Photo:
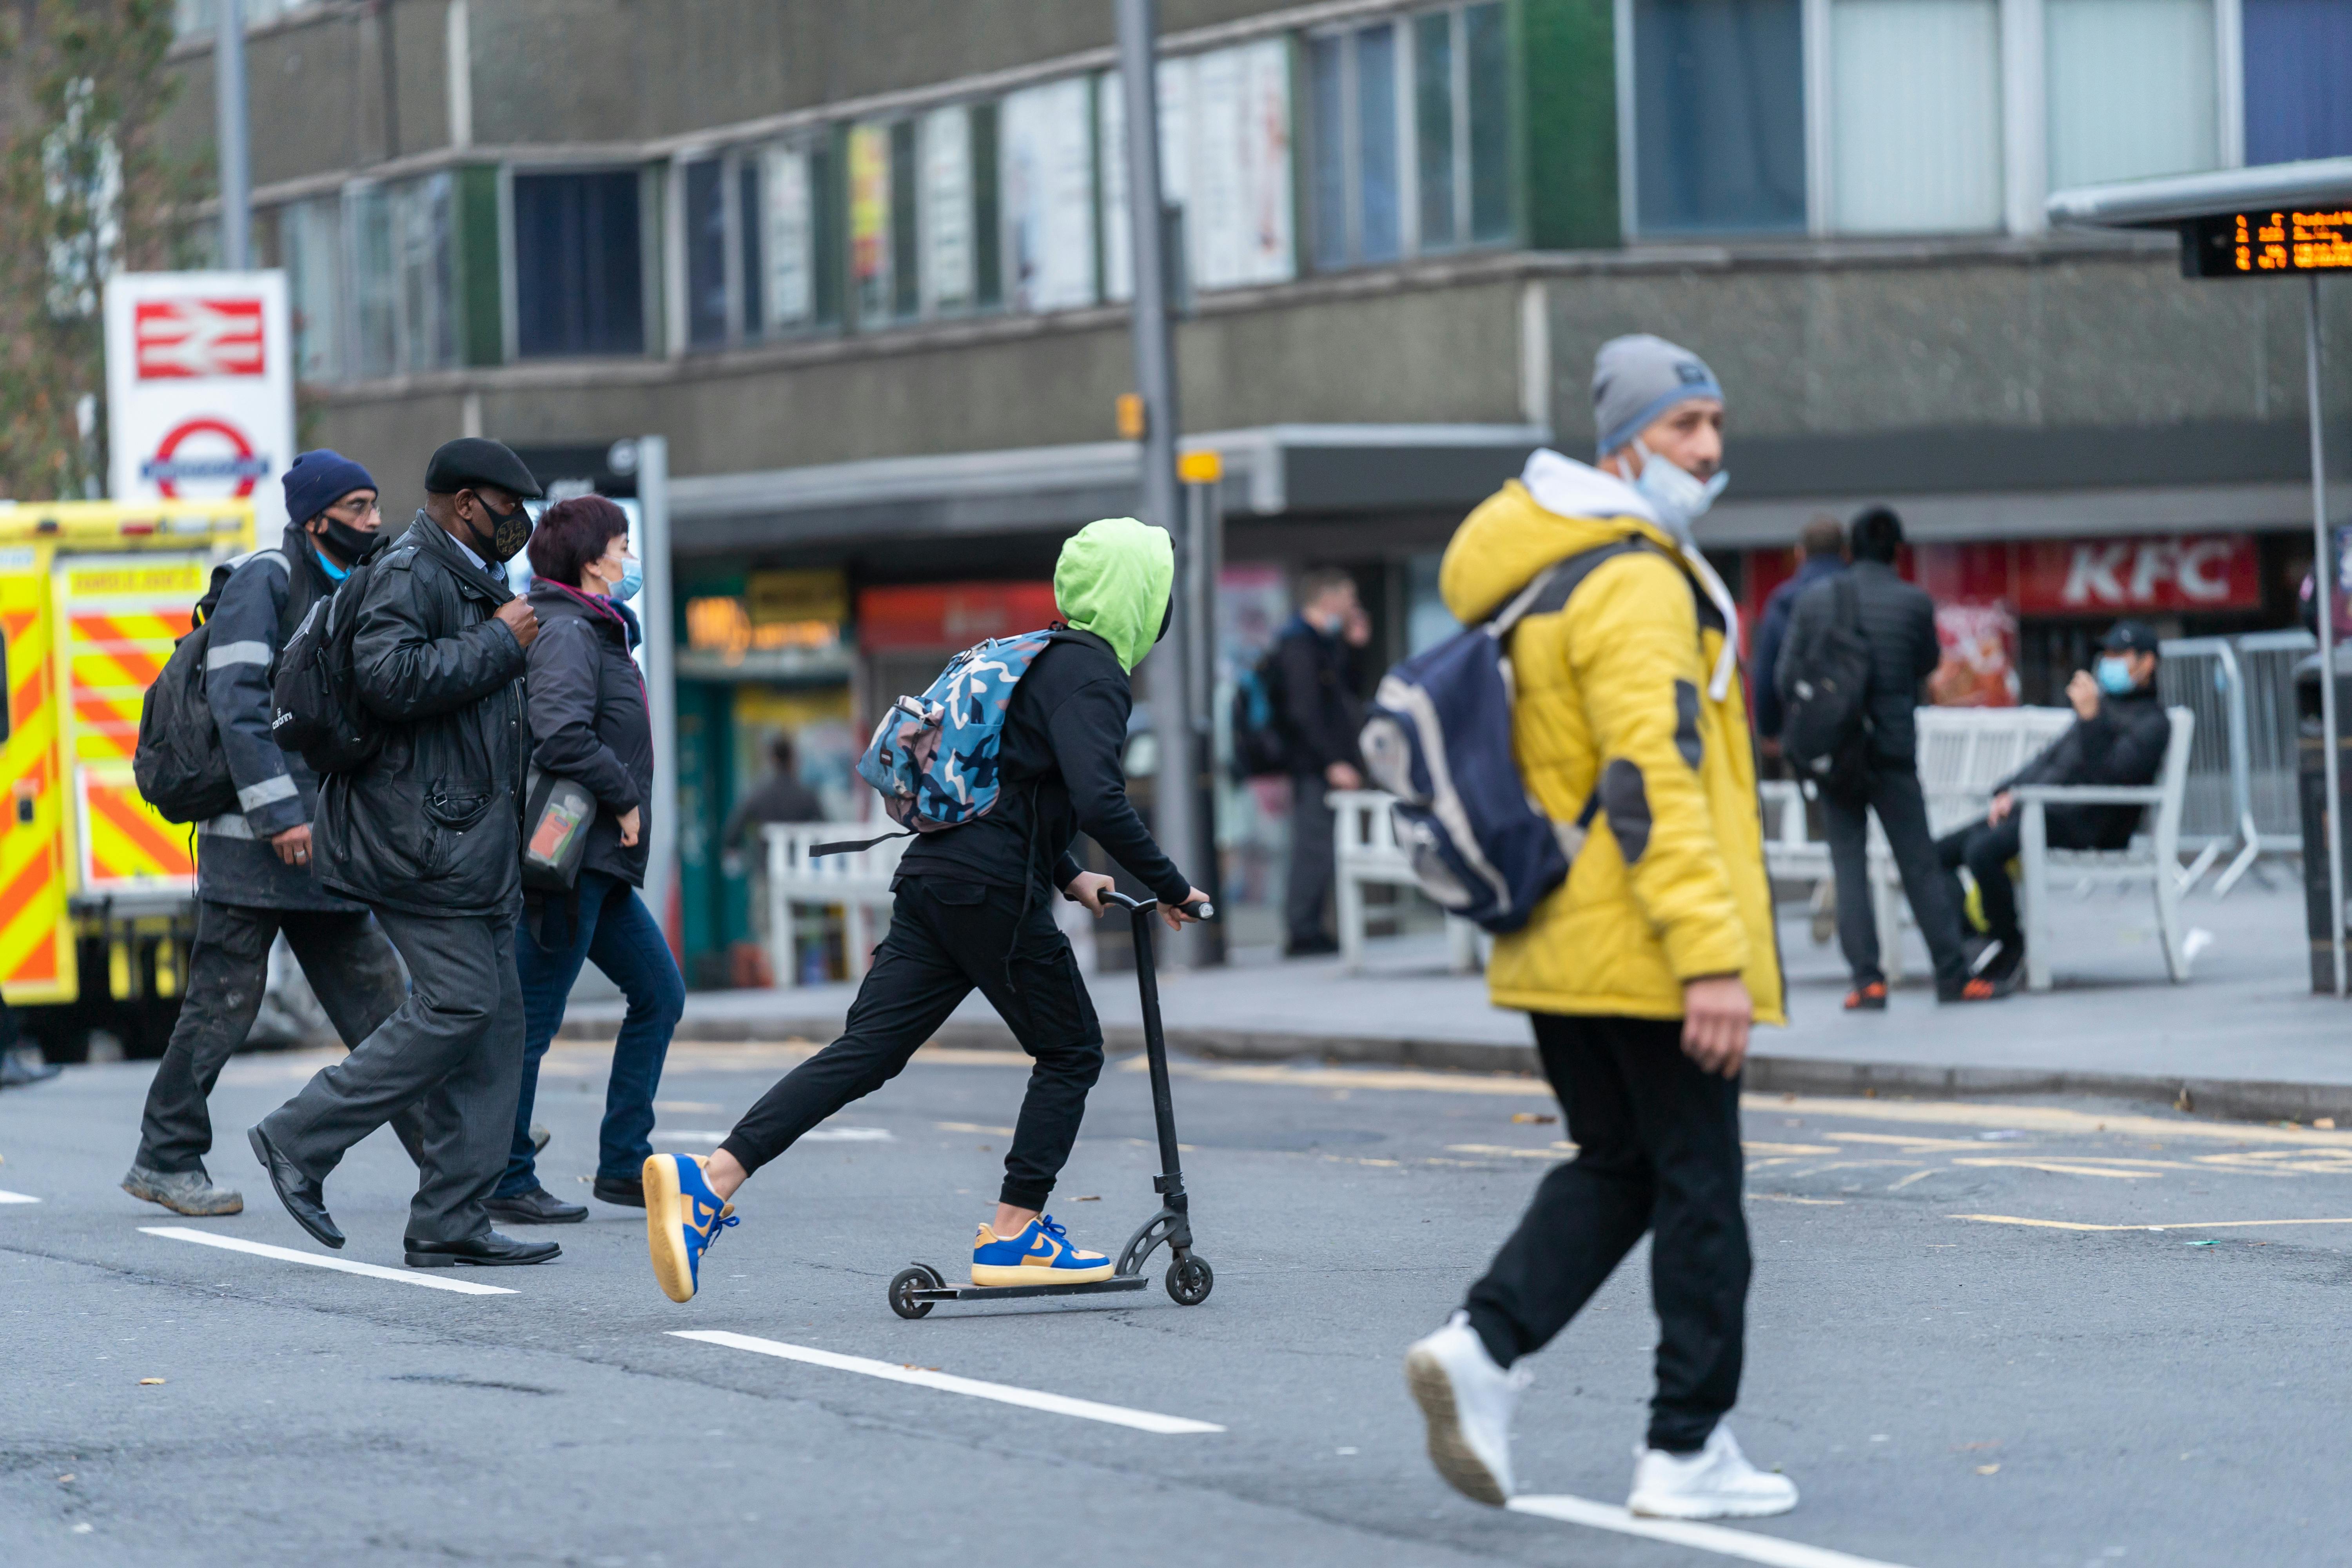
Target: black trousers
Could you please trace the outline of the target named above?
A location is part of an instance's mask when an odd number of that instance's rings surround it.
[[[262,1124],[276,1145],[305,1173],[322,1182],[352,1147],[389,1121],[419,1163],[419,1182],[404,1235],[414,1241],[457,1242],[486,1234],[491,1226],[484,1206],[506,1167],[519,1094],[525,1023],[515,952],[519,910],[497,916],[429,917],[379,908],[375,916],[408,966],[413,989],[400,1005],[342,1061],[321,1070]]]
[[[1868,877],[1867,813],[1877,814],[1914,915],[1930,952],[1939,995],[1955,995],[1968,980],[1960,902],[1950,877],[1939,868],[1937,846],[1930,833],[1925,798],[1915,766],[1898,766],[1871,773],[1865,798],[1848,801],[1824,795],[1824,827],[1835,877],[1839,943],[1857,986],[1885,980]]]
[[[1042,903],[1024,912],[1019,890],[909,876],[898,883],[890,927],[854,1003],[843,1036],[776,1083],[740,1120],[721,1146],[749,1171],[756,1171],[840,1109],[894,1079],[971,990],[979,989],[1008,1024],[1034,1065],[1005,1163],[1001,1202],[1019,1208],[1042,1209],[1075,1142],[1088,1094],[1104,1065],[1101,1030],[1069,944]]]
[[[201,903],[183,1007],[147,1095],[137,1164],[166,1173],[202,1170],[213,1139],[206,1100],[225,1063],[249,1034],[264,998],[270,947],[281,928],[330,1020],[347,1046],[367,1037],[403,1001],[406,991],[393,949],[367,914],[281,910],[205,901]]]
[[[1329,941],[1326,913],[1336,880],[1335,812],[1325,801],[1329,787],[1321,774],[1295,776],[1292,781],[1291,842],[1285,897],[1285,915],[1288,943],[1296,948]]]
[[[1645,1232],[1653,1234],[1652,1289],[1661,1327],[1648,1444],[1681,1454],[1697,1450],[1736,1400],[1743,1359],[1745,1303],[1752,1263],[1741,1204],[1742,1165],[1738,1082],[1702,1072],[1680,1049],[1682,1021],[1536,1015],[1532,1019],[1541,1062],[1564,1110],[1578,1155],[1547,1173],[1521,1222],[1465,1301],[1472,1323],[1496,1361],[1505,1365],[1549,1342],[1573,1318]]]

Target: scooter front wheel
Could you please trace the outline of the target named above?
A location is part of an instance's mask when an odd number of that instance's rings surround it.
[[[931,1270],[919,1264],[902,1270],[891,1279],[888,1289],[888,1300],[893,1310],[903,1319],[913,1320],[923,1318],[932,1312],[934,1302],[915,1300],[913,1294],[917,1289],[937,1289],[940,1283]]]
[[[1179,1305],[1191,1306],[1199,1304],[1207,1299],[1213,1287],[1213,1271],[1202,1258],[1194,1255],[1171,1263],[1165,1276],[1165,1285],[1170,1295]]]

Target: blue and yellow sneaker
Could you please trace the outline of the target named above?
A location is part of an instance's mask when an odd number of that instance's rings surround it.
[[[699,1259],[720,1230],[740,1224],[730,1205],[721,1202],[703,1176],[703,1158],[690,1155],[657,1154],[646,1158],[641,1170],[652,1268],[663,1290],[674,1302],[688,1302],[698,1291]]]
[[[1008,1239],[998,1237],[992,1226],[984,1223],[978,1229],[972,1256],[971,1280],[976,1286],[1005,1286],[1085,1283],[1111,1277],[1114,1262],[1103,1254],[1078,1250],[1069,1245],[1065,1228],[1047,1215]]]

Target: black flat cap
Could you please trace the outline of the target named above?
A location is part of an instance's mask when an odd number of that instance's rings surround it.
[[[2101,647],[2107,652],[2159,652],[2159,640],[2153,629],[2144,622],[2126,618],[2115,624],[2102,639]]]
[[[482,437],[461,437],[444,444],[430,457],[424,480],[427,493],[450,495],[462,489],[488,485],[521,498],[540,498],[542,489],[520,458],[501,442]]]

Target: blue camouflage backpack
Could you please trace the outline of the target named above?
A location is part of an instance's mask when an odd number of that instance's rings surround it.
[[[955,656],[921,697],[901,696],[886,710],[856,767],[857,774],[880,793],[885,812],[906,831],[870,840],[815,846],[812,856],[863,849],[889,837],[940,831],[988,816],[1002,796],[997,756],[1013,689],[1054,636],[1048,629],[987,640]]]
[[[1392,809],[1398,843],[1408,852],[1417,882],[1433,901],[1498,935],[1526,925],[1537,905],[1565,879],[1600,805],[1596,788],[1573,823],[1555,822],[1528,795],[1512,746],[1512,682],[1505,644],[1508,634],[1526,616],[1558,612],[1590,572],[1610,558],[1655,546],[1633,536],[1565,559],[1538,576],[1490,619],[1397,666],[1382,679],[1360,740],[1370,779],[1397,798]]]

